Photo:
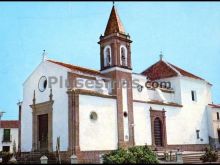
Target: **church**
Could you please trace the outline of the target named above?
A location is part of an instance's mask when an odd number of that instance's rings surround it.
[[[157,150],[179,149],[183,151],[200,151],[211,142],[219,145],[220,133],[219,127],[213,125],[213,120],[216,120],[216,113],[220,113],[220,105],[213,104],[211,90],[212,84],[200,77],[186,71],[168,62],[161,57],[157,62],[140,73],[134,73],[132,69],[132,60],[131,47],[132,41],[130,35],[125,30],[114,5],[113,5],[104,34],[99,37],[100,54],[97,51],[97,59],[100,59],[100,70],[96,70],[82,67],[46,58],[41,62],[25,81],[23,84],[23,99],[20,113],[21,121],[20,148],[21,152],[41,151],[47,151],[52,152],[56,151],[57,139],[60,136],[60,150],[63,155],[70,156],[74,154],[80,159],[96,159],[101,154],[120,148],[142,145],[148,145]],[[62,78],[68,85],[61,84],[60,79]],[[95,82],[99,82],[98,85],[90,85]],[[164,85],[168,83],[169,87]]]

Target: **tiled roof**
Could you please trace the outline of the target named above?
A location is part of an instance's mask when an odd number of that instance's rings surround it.
[[[146,76],[151,80],[155,80],[165,78],[174,77],[180,75],[196,79],[205,80],[201,78],[180,68],[174,65],[169,63],[162,60],[161,60],[151,66],[141,73],[142,74]]]
[[[105,34],[105,36],[116,32],[120,33],[125,34],[125,30],[121,21],[117,13],[117,11],[115,7],[113,5],[111,12],[107,25],[105,31],[104,36]]]
[[[0,128],[19,128],[20,126],[20,121],[16,120],[2,120],[0,123]]]
[[[199,79],[204,80],[204,79],[197,76],[182,69],[174,65],[169,63],[170,65],[180,72],[181,75],[188,77]]]
[[[77,66],[70,64],[65,63],[52,60],[46,60],[48,61],[61,66],[65,67],[69,69],[78,71],[89,74],[96,75],[101,75],[101,73],[99,71],[86,68]]]
[[[213,108],[220,108],[220,105],[218,104],[207,104]]]

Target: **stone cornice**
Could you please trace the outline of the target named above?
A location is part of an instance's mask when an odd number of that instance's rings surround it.
[[[175,107],[182,107],[184,106],[176,103],[174,103],[170,102],[166,103],[158,101],[150,100],[152,101],[145,101],[137,100],[133,100],[133,102],[137,102],[151,104],[161,105]]]
[[[82,89],[68,89],[67,93],[70,94],[74,93],[75,94],[88,95],[92,96],[96,96],[106,98],[116,98],[116,95],[110,95],[104,94],[94,91]]]

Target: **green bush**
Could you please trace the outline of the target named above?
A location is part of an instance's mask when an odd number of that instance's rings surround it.
[[[205,148],[205,154],[201,156],[200,160],[202,160],[204,162],[216,162],[218,159],[218,153],[211,148],[212,147],[209,147]]]
[[[157,159],[156,154],[147,146],[136,146],[126,149],[121,149],[116,150],[104,155],[103,158],[103,163],[108,164],[126,164],[130,163],[132,164],[136,163],[149,164],[157,164],[159,163]]]

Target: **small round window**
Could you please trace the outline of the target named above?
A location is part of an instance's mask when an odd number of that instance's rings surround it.
[[[90,115],[90,119],[94,121],[96,121],[98,117],[96,112],[91,112]]]
[[[38,86],[39,91],[41,91],[42,92],[46,90],[47,86],[47,78],[44,76],[42,76],[39,81]]]
[[[127,114],[129,113],[125,112],[123,113],[124,117],[127,117],[129,115]]]

